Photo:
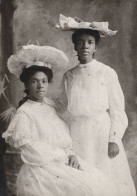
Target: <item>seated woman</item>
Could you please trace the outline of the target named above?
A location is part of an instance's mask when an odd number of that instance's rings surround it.
[[[42,47],[31,45],[25,47],[15,55],[11,56],[8,61],[8,67],[10,72],[15,74],[24,83],[27,96],[24,100],[25,101],[17,110],[7,130],[3,135],[7,143],[21,150],[21,158],[24,163],[17,177],[17,195],[20,196],[111,196],[118,196],[110,180],[106,178],[104,174],[93,168],[90,175],[81,168],[77,169],[69,166],[69,156],[75,156],[72,150],[72,144],[68,128],[64,122],[59,117],[55,109],[54,103],[51,99],[46,97],[49,84],[51,81],[53,76],[52,69],[56,68],[57,69],[66,64],[67,58],[63,52],[55,48],[47,46]],[[81,166],[83,163],[79,158]]]

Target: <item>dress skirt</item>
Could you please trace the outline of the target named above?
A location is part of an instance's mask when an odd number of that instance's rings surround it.
[[[97,168],[109,177],[115,184],[119,193],[119,196],[135,196],[135,190],[132,178],[131,177],[130,171],[127,160],[123,145],[120,139],[118,140],[117,141],[120,151],[118,155],[114,158],[112,158],[112,159],[108,157],[108,148],[109,132],[111,124],[109,114],[106,110],[104,112],[96,114],[95,113],[91,116],[83,116],[85,115],[74,117],[70,127],[71,133],[71,135],[75,151],[75,153],[79,155],[81,159],[82,159],[89,163],[89,165]],[[85,167],[83,166],[86,171],[90,170],[90,167]]]

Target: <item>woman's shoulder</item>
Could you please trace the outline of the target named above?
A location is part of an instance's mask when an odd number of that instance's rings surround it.
[[[24,103],[17,109],[16,114],[23,114],[30,115],[30,111],[31,112],[29,103],[27,101]]]
[[[25,125],[23,124],[25,120],[25,123],[27,123],[27,121],[29,118],[29,116],[27,110],[24,108],[26,108],[26,104],[25,103],[17,109],[12,118],[9,125],[8,130],[14,130],[15,128],[16,123],[20,123],[21,125]]]
[[[104,79],[105,84],[109,85],[110,87],[110,84],[115,83],[117,83],[118,79],[118,76],[115,70],[111,67],[101,62],[99,62],[95,61],[97,62],[99,67],[100,67],[99,70],[99,71],[103,77]]]
[[[103,71],[104,72],[109,75],[111,76],[112,75],[117,75],[116,71],[111,67],[108,65],[98,61],[96,61],[99,65],[100,63],[100,66]]]
[[[74,74],[76,71],[77,73],[77,71],[79,67],[77,64],[76,66],[72,68],[67,71],[66,71],[65,75],[67,76],[68,75]]]

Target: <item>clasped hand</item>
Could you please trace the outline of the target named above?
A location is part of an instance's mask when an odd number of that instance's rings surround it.
[[[111,159],[112,158],[116,157],[119,153],[119,147],[116,143],[112,142],[109,142],[108,145],[108,155]]]
[[[71,155],[67,158],[69,158],[68,163],[69,166],[77,169],[82,170],[82,169],[79,163],[78,162],[78,161],[75,155]]]
[[[116,157],[119,153],[119,147],[116,143],[112,142],[109,142],[108,145],[108,155],[111,159],[112,158]],[[75,155],[71,155],[69,156],[68,165],[70,166],[77,169],[82,170],[82,169]]]

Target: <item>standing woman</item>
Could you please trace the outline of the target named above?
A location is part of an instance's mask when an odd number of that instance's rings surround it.
[[[75,51],[77,52],[79,62],[77,66],[66,72],[63,79],[62,91],[62,95],[57,103],[61,102],[66,104],[67,102],[68,109],[74,117],[71,123],[70,128],[71,135],[76,153],[90,165],[89,167],[87,166],[81,165],[82,169],[86,170],[90,170],[90,166],[96,167],[107,175],[116,185],[120,196],[136,196],[134,185],[125,153],[121,140],[127,127],[128,123],[127,117],[125,111],[125,106],[123,93],[116,72],[108,66],[94,59],[94,55],[96,51],[96,47],[101,37],[114,35],[117,31],[112,31],[108,29],[108,22],[96,22],[90,23],[81,21],[77,18],[67,18],[60,14],[60,22],[56,27],[62,30],[73,30],[72,39]],[[76,161],[73,159],[72,164]]]

